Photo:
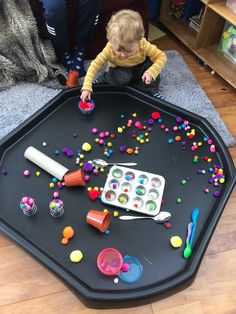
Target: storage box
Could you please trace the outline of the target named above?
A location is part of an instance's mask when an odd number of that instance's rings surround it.
[[[235,26],[228,22],[226,22],[224,28],[219,46],[219,50],[223,53],[225,57],[235,64],[236,64],[236,26]]]

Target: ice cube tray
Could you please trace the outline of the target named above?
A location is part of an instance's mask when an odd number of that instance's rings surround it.
[[[157,215],[160,211],[160,208],[165,184],[165,180],[162,176],[155,174],[134,169],[133,168],[123,167],[115,165],[110,170],[102,193],[101,200],[103,203],[126,209],[153,216]]]

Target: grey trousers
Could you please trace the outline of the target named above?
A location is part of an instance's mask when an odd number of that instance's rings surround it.
[[[160,75],[150,84],[146,84],[142,81],[142,77],[145,71],[153,64],[150,59],[146,59],[143,63],[136,66],[130,67],[111,67],[104,75],[104,79],[105,83],[107,83],[111,85],[119,86],[123,86],[128,85],[133,87],[143,92],[153,94],[158,93],[158,89],[160,81]]]

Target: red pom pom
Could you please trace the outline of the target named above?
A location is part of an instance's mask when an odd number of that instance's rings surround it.
[[[101,193],[102,192],[93,189],[89,191],[89,198],[92,200],[96,200],[99,196]]]
[[[171,224],[169,223],[165,223],[165,227],[166,229],[170,229],[171,228]]]
[[[191,139],[193,139],[195,135],[191,133],[192,134],[189,134],[188,138]]]
[[[152,114],[152,118],[155,120],[159,119],[160,117],[160,113],[156,111],[157,112],[153,112]]]
[[[80,102],[80,104],[79,104],[82,109],[85,110],[87,106],[87,102]]]

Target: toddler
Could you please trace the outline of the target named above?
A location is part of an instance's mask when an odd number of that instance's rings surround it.
[[[159,98],[162,98],[158,92],[158,88],[160,80],[160,74],[167,60],[166,54],[155,46],[147,41],[144,37],[144,30],[142,18],[138,12],[131,10],[120,10],[110,18],[107,28],[107,36],[108,42],[100,54],[92,61],[85,77],[84,83],[82,87],[81,99],[85,102],[86,98],[91,99],[92,87],[92,83],[107,83],[113,85],[120,86],[129,85]],[[100,79],[101,80],[94,80],[98,72],[108,61],[108,69]]]

